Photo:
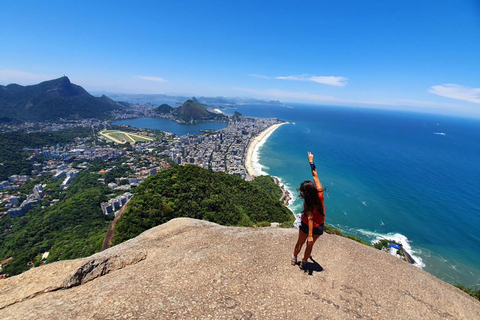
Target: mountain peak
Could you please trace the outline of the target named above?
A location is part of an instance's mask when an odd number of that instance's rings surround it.
[[[71,83],[69,78],[68,77],[64,75],[65,76],[63,76],[57,79],[60,80],[61,80],[68,83]]]
[[[16,85],[0,86],[2,89],[0,97],[0,117],[6,117],[22,121],[35,121],[52,120],[60,118],[78,117],[85,118],[105,117],[107,112],[121,108],[121,106],[107,97],[97,98],[92,96],[84,89],[80,86],[73,84],[67,76],[42,82],[38,84],[26,86]]]

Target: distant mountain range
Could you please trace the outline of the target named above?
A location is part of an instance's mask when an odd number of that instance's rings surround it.
[[[107,118],[109,112],[124,108],[124,105],[114,101],[104,95],[100,97],[95,97],[90,94],[80,86],[71,83],[67,76],[43,82],[36,85],[24,86],[16,84],[10,84],[6,86],[0,85],[0,122],[35,121],[57,120],[61,118],[70,119],[95,118]]]
[[[196,122],[199,121],[220,120],[224,120],[229,118],[223,114],[215,113],[209,111],[194,97],[184,102],[180,107],[176,108],[171,107],[167,104],[163,104],[156,108],[155,111],[160,114],[166,114],[171,113],[176,120],[187,123],[192,121]]]
[[[277,100],[271,100],[269,101],[250,98],[232,97],[227,97],[229,98],[218,96],[220,97],[198,97],[197,99],[199,103],[204,104],[217,106],[240,105],[248,104],[253,105],[277,105],[282,106],[285,104]],[[113,99],[118,100],[129,101],[133,102],[137,101],[141,103],[147,101],[151,101],[151,103],[155,103],[155,101],[168,102],[175,103],[189,99],[189,97],[185,96],[180,96],[161,94],[129,94],[109,93],[108,95]]]
[[[123,109],[131,105],[127,102],[115,101],[104,95],[97,97],[93,96],[80,86],[71,83],[68,77],[64,76],[57,79],[46,81],[35,85],[23,86],[16,84],[0,85],[0,123],[18,123],[24,121],[52,121],[60,119],[83,119],[88,118],[107,119],[111,111]],[[176,119],[184,122],[216,120],[222,120],[226,116],[208,111],[206,107],[224,106],[248,104],[269,105],[285,105],[279,101],[267,101],[247,98],[201,97],[197,99],[180,96],[172,96],[161,94],[113,94],[109,96],[116,100],[120,100],[143,103],[148,102],[152,103],[156,101],[167,102],[181,107],[173,108],[166,103],[157,108],[158,113],[173,113]]]

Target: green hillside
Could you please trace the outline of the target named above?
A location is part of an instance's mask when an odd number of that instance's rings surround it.
[[[262,225],[262,222],[293,222],[293,216],[289,209],[283,206],[278,199],[273,197],[270,192],[266,192],[255,184],[244,181],[239,177],[219,172],[213,172],[196,166],[186,165],[169,169],[147,179],[138,187],[134,196],[130,201],[127,209],[117,222],[115,228],[114,244],[120,243],[138,235],[148,229],[177,217],[188,217],[206,220],[225,225],[247,226]]]
[[[110,111],[123,108],[123,106],[105,96],[99,98],[91,95],[84,89],[80,86],[71,83],[69,79],[65,76],[60,78],[29,86],[23,86],[16,84],[12,84],[5,86],[0,86],[0,117],[4,122],[15,121],[37,121],[56,120],[62,118],[71,119],[94,118],[107,118]]]
[[[176,118],[181,120],[185,122],[194,121],[222,120],[226,120],[228,118],[224,115],[210,112],[194,98],[186,101],[183,105],[173,111]]]
[[[42,200],[43,209],[40,205],[34,207],[24,217],[12,218],[8,216],[0,218],[0,261],[13,257],[12,261],[5,265],[3,272],[13,275],[26,271],[33,265],[39,266],[41,255],[47,251],[51,252],[47,259],[49,263],[54,261],[88,256],[100,250],[104,238],[112,217],[104,215],[99,204],[107,199],[107,195],[111,192],[105,185],[98,182],[98,174],[89,172],[83,172],[74,179],[68,189],[60,194],[58,184],[62,181],[50,180],[45,190],[48,195],[60,196],[60,202],[52,206],[48,205],[48,198]]]
[[[264,191],[269,194],[276,199],[280,199],[282,197],[283,193],[280,187],[275,183],[274,179],[270,176],[258,176],[251,182],[255,185],[256,185]]]
[[[293,223],[293,214],[273,196],[275,186],[269,185],[266,192],[254,183],[244,181],[236,176],[213,172],[196,166],[179,166],[161,172],[147,179],[138,187],[125,212],[115,225],[115,234],[114,243],[117,244],[135,236],[152,227],[166,222],[175,217],[189,217],[207,220],[226,225],[245,226],[265,225],[272,221]],[[0,261],[13,257],[11,261],[4,266],[3,272],[13,276],[40,264],[41,253],[50,252],[47,262],[84,257],[99,251],[113,216],[105,216],[100,209],[100,203],[108,199],[112,191],[98,181],[97,169],[92,167],[91,171],[84,171],[74,179],[68,189],[60,191],[58,180],[48,179],[45,191],[47,196],[40,205],[34,207],[23,217],[13,218],[6,216],[0,218]],[[120,170],[115,172],[111,171],[107,182],[124,175],[124,171]],[[49,201],[53,198],[60,198],[59,203],[49,207]],[[265,179],[262,184],[269,184]]]
[[[172,112],[173,109],[174,111],[174,108],[167,104],[163,104],[156,108],[155,107],[155,112],[160,114],[164,114]]]

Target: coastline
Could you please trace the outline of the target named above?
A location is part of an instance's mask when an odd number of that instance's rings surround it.
[[[248,174],[252,179],[257,176],[262,174],[254,170],[253,163],[253,157],[254,153],[258,152],[258,148],[265,143],[265,142],[272,133],[282,125],[286,124],[286,122],[283,123],[275,124],[267,128],[251,139],[247,147],[247,150],[245,158],[245,168]]]
[[[289,123],[285,122],[270,126],[251,139],[248,145],[245,160],[245,167],[249,178],[246,180],[253,180],[257,176],[263,175],[263,172],[257,172],[254,167],[254,154],[258,153],[259,149],[268,139],[272,133],[282,125]],[[283,193],[282,197],[279,199],[285,207],[289,207],[290,204],[293,203],[294,198],[292,192],[281,181],[279,177],[272,176],[275,182],[281,189]]]

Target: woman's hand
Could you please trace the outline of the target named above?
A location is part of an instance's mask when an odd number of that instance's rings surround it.
[[[310,235],[307,239],[307,243],[309,244],[313,244],[313,236],[310,237]]]
[[[308,159],[310,163],[313,163],[313,158],[314,158],[313,154],[309,151],[307,152],[308,156]]]

